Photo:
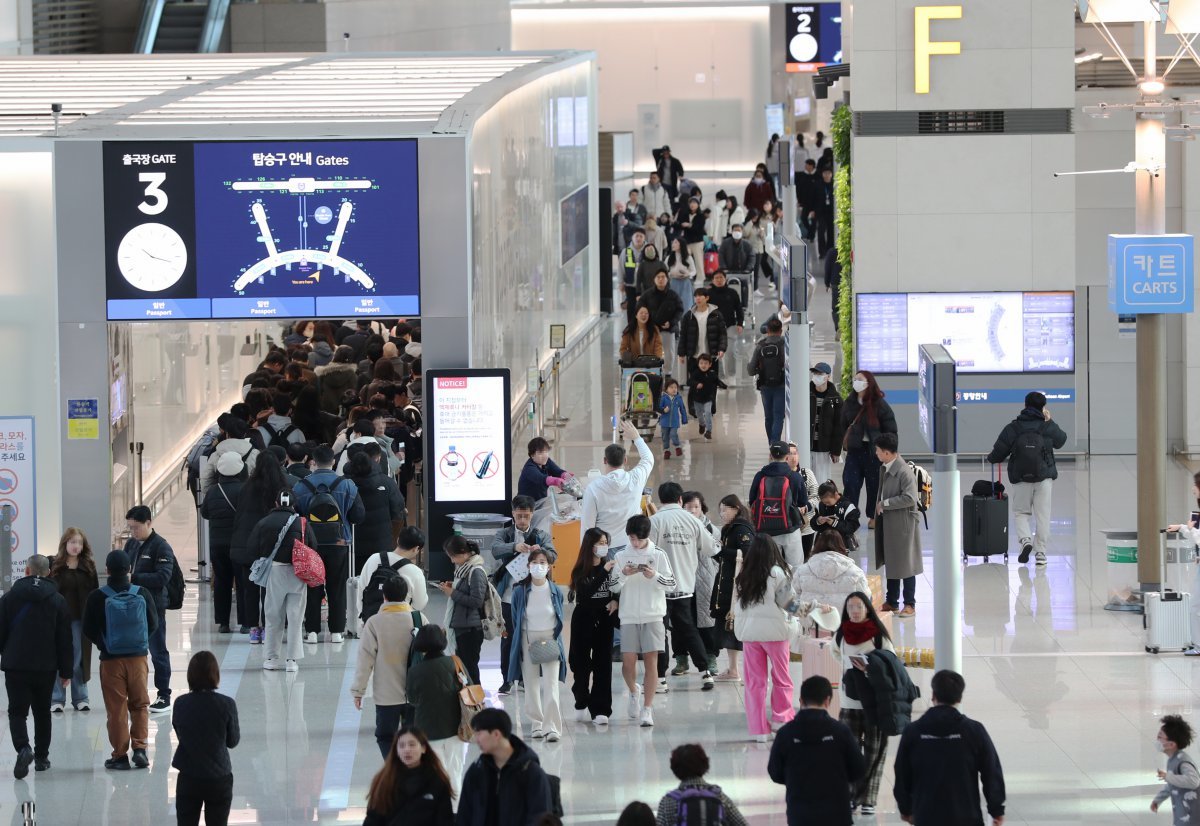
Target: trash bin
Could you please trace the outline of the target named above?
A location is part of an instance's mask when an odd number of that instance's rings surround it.
[[[1137,531],[1106,530],[1101,532],[1105,535],[1108,576],[1108,596],[1104,610],[1140,612],[1143,608],[1137,568],[1138,556]]]
[[[476,542],[479,546],[489,576],[498,569],[499,564],[492,556],[490,550],[492,540],[496,532],[511,522],[511,517],[494,513],[461,513],[449,515],[452,520],[454,533]]]

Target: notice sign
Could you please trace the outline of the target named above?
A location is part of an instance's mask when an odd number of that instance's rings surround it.
[[[98,440],[100,435],[98,399],[67,399],[67,440]]]
[[[36,522],[34,460],[34,421],[32,417],[0,417],[0,590],[7,594],[15,579],[23,575],[25,560],[36,551]]]
[[[433,395],[428,405],[433,425],[434,494],[436,501],[477,502],[505,500],[508,488],[509,463],[508,446],[510,438],[506,426],[509,402],[504,375],[473,375],[465,370],[461,376],[439,375],[433,379]]]

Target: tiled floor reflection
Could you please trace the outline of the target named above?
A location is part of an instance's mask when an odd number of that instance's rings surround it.
[[[1195,717],[1200,663],[1174,654],[1152,657],[1141,652],[1141,617],[1102,611],[1109,580],[1101,529],[1129,526],[1134,514],[1134,461],[1129,456],[1064,465],[1054,493],[1054,534],[1046,569],[974,560],[964,570],[964,669],[968,687],[964,711],[989,725],[1007,772],[1010,824],[1164,824],[1170,815],[1148,812],[1162,758],[1153,748],[1157,716],[1172,711]],[[233,824],[361,823],[365,790],[379,762],[372,735],[373,708],[355,713],[347,691],[347,664],[355,658],[356,644],[310,646],[299,675],[262,672],[262,651],[243,638],[214,635],[209,599],[193,599],[168,619],[177,691],[186,687],[183,672],[190,651],[211,647],[223,664],[223,690],[238,698],[244,742],[234,753],[236,783]],[[747,742],[740,687],[722,685],[704,694],[695,675],[672,680],[672,692],[656,701],[654,729],[635,728],[618,712],[608,732],[569,722],[563,742],[537,747],[544,766],[562,777],[569,824],[610,824],[632,798],[654,802],[673,785],[666,756],[680,742],[703,742],[712,758],[711,780],[723,786],[755,825],[784,824],[782,789],[766,780],[767,747]],[[102,709],[86,714],[69,712],[56,720],[51,772],[0,787],[0,822],[21,823],[19,801],[36,800],[38,824],[163,824],[173,822],[170,718],[151,719],[151,771],[108,774],[100,766],[108,750]],[[688,441],[682,458],[657,465],[651,483],[673,478],[702,491],[711,503],[730,491],[745,493],[753,472],[767,460],[761,415],[753,385],[743,379],[720,398],[713,443]],[[554,459],[580,474],[598,465],[609,431],[615,373],[612,330],[568,371],[562,397],[570,425],[557,435]],[[896,628],[899,645],[933,645],[932,581],[929,573],[920,580],[918,616]],[[160,531],[186,555],[194,555],[194,514],[184,501],[160,519]],[[834,362],[826,293],[818,291],[814,304],[814,354]],[[1187,469],[1172,467],[1172,502],[1181,515],[1189,512]],[[890,792],[890,769],[874,823],[900,823]],[[484,683],[491,690],[500,684],[495,644],[485,647]],[[965,487],[982,472],[980,466],[964,460]],[[913,671],[927,696],[930,671]],[[504,702],[519,716],[520,695]],[[98,679],[92,680],[92,695],[101,706]]]

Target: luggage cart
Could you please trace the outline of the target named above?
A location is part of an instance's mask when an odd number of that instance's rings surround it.
[[[750,294],[750,285],[753,281],[751,272],[728,272],[726,276],[728,286],[738,290],[741,297],[744,317],[744,328],[753,329],[755,322],[753,307]]]
[[[656,367],[646,366],[621,367],[621,419],[631,421],[646,442],[652,442],[659,416],[657,407],[662,388],[664,370],[661,361]]]

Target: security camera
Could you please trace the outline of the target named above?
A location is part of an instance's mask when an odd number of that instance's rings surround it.
[[[51,103],[50,107],[53,114],[60,114],[63,109],[63,105],[60,103]]]

